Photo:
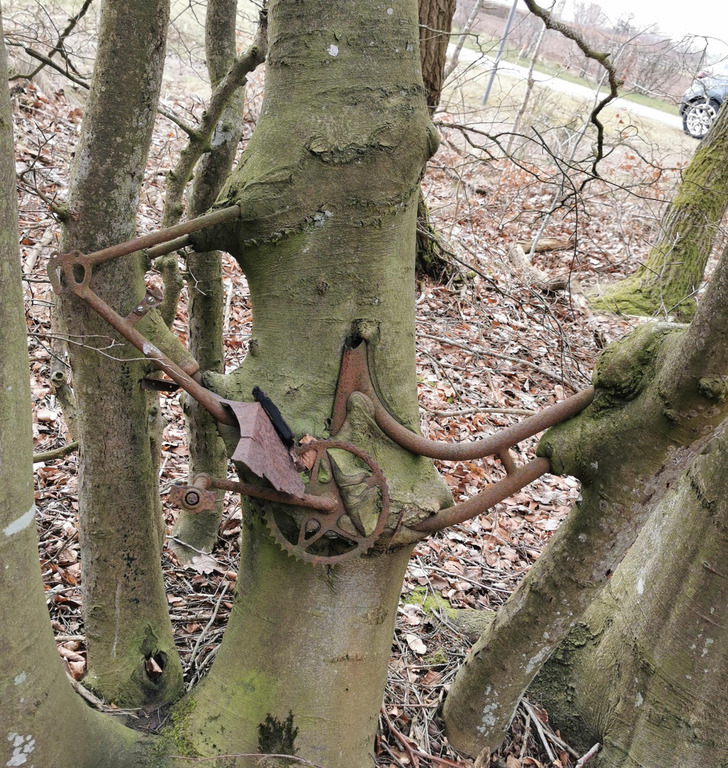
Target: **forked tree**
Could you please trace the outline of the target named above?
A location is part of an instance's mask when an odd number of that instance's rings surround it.
[[[89,708],[71,688],[54,647],[36,562],[27,364],[17,243],[9,101],[3,88],[0,344],[0,499],[0,650],[0,756],[8,766],[181,766],[180,757],[222,757],[207,764],[254,765],[260,752],[293,754],[327,768],[369,767],[404,569],[414,544],[433,530],[477,512],[477,505],[455,506],[429,458],[454,451],[419,438],[414,357],[414,251],[419,184],[425,162],[437,147],[420,73],[417,8],[415,1],[274,0],[270,3],[265,103],[253,137],[214,205],[226,221],[192,235],[197,252],[228,251],[247,275],[253,309],[253,327],[247,359],[234,373],[198,372],[193,358],[169,332],[159,311],[140,312],[141,353],[117,334],[125,359],[109,359],[92,348],[93,339],[115,334],[89,305],[89,291],[123,319],[140,305],[151,248],[111,259],[105,249],[133,237],[136,207],[158,97],[169,7],[163,0],[107,1],[103,7],[95,71],[75,159],[60,261],[54,276],[66,329],[89,343],[70,351],[82,449],[79,500],[89,687],[117,706],[170,705],[173,709],[160,734],[142,734]],[[594,405],[544,439],[541,458],[520,472],[511,467],[500,437],[462,450],[501,452],[515,482],[547,468],[577,475],[584,484],[583,498],[529,576],[482,637],[449,695],[444,715],[454,744],[474,753],[496,745],[522,693],[615,569],[663,492],[681,477],[687,461],[707,445],[726,410],[724,263],[691,326],[648,329],[606,352],[596,372]],[[156,367],[149,358],[206,400],[246,486],[240,563],[234,604],[222,644],[207,677],[185,695],[167,610],[159,559],[162,530],[157,483],[159,403],[141,384]],[[256,386],[266,392],[292,430],[293,445],[275,412],[271,422],[252,394]],[[202,482],[179,492],[191,509],[209,488]],[[105,254],[92,269],[73,252]],[[726,613],[717,596],[705,621]],[[652,704],[660,691],[646,688],[639,694]],[[717,484],[701,494],[716,505]],[[588,391],[572,407],[577,411],[593,398]],[[681,765],[721,765],[686,757]],[[259,449],[266,454],[262,469],[253,461]],[[680,753],[692,755],[687,732]]]

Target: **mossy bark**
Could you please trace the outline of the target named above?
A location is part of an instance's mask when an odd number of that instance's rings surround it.
[[[83,608],[89,667],[87,683],[108,700],[127,707],[177,698],[182,688],[181,668],[174,644],[160,565],[160,543],[163,526],[157,479],[158,454],[153,423],[160,417],[157,399],[139,389],[148,366],[124,342],[105,352],[110,339],[119,340],[109,327],[79,300],[64,296],[60,305],[68,332],[85,343],[69,350],[78,409],[78,432],[80,441],[79,530],[82,544]],[[72,214],[63,233],[63,249],[91,252],[134,236],[137,204],[159,95],[169,11],[167,0],[145,0],[132,5],[112,0],[103,5],[96,65],[70,184],[69,203]],[[139,253],[96,267],[91,287],[123,316],[144,296],[144,262]],[[164,671],[151,677],[145,667],[152,656]]]
[[[593,603],[536,679],[533,693],[546,704],[552,723],[566,734],[571,743],[585,749],[598,741],[603,746],[593,765],[605,768],[661,768],[669,764],[688,768],[723,768],[728,758],[728,632],[723,618],[728,610],[724,567],[728,553],[728,505],[725,488],[728,475],[728,436],[724,427],[721,434],[711,441],[664,498],[597,601]]]
[[[419,69],[416,2],[350,4],[347,0],[278,0],[270,5],[266,92],[261,119],[239,165],[223,191],[218,205],[239,204],[243,213],[239,225],[200,237],[199,248],[224,247],[236,256],[248,279],[253,310],[251,347],[243,366],[228,377],[207,375],[206,380],[225,396],[250,401],[256,384],[274,400],[297,436],[327,437],[343,348],[351,336],[366,338],[379,392],[395,416],[414,429],[418,424],[414,354],[414,247],[417,197],[423,165],[435,146]],[[194,705],[186,718],[187,739],[202,754],[258,751],[259,728],[269,717],[282,723],[292,711],[297,754],[332,768],[370,766],[378,711],[382,698],[394,616],[409,548],[387,551],[387,541],[403,517],[416,519],[450,503],[446,490],[429,461],[413,457],[384,438],[361,402],[353,401],[346,427],[336,438],[350,441],[372,456],[385,472],[392,501],[387,533],[370,554],[327,567],[296,561],[281,550],[259,518],[263,508],[250,503],[245,512],[241,567],[233,616],[209,675],[190,698]]]
[[[694,295],[702,282],[704,271],[720,225],[728,206],[728,165],[725,160],[728,155],[728,116],[723,110],[712,130],[701,143],[683,174],[682,180],[665,216],[656,243],[649,252],[645,261],[634,274],[610,287],[600,296],[591,299],[593,308],[626,314],[649,316],[673,314],[684,320],[690,320],[695,310]]]
[[[8,92],[5,48],[0,34],[0,213],[0,417],[0,624],[0,764],[4,766],[32,765],[55,768],[71,765],[105,768],[133,768],[140,755],[136,748],[137,734],[89,709],[74,692],[65,673],[53,640],[38,563],[33,480],[30,383],[17,230],[17,211],[11,110]]]
[[[519,699],[539,670],[616,569],[650,514],[656,501],[677,478],[726,415],[726,374],[728,370],[728,347],[724,332],[728,318],[728,306],[724,300],[728,286],[728,257],[724,253],[698,313],[688,329],[667,325],[643,326],[625,340],[609,347],[600,359],[593,381],[598,392],[592,405],[577,417],[547,432],[538,452],[549,457],[553,471],[574,475],[582,481],[582,497],[552,539],[548,547],[474,647],[454,681],[444,708],[448,736],[455,746],[473,754],[499,745]]]
[[[202,370],[220,373],[224,372],[223,329],[224,289],[222,279],[222,258],[219,251],[201,252],[192,251],[187,258],[188,313],[190,350]],[[211,207],[232,167],[242,132],[245,92],[243,86],[237,90],[224,111],[211,143],[212,148],[198,163],[189,204],[190,218],[200,215]],[[206,410],[192,399],[186,399],[185,410],[189,439],[191,475],[203,472],[215,477],[225,477],[227,470],[227,454],[214,422]],[[206,54],[208,71],[213,89],[226,74],[236,56],[236,20],[237,0],[210,0],[206,13]],[[196,550],[210,551],[215,543],[222,514],[222,493],[214,511],[196,514],[182,510],[171,534],[178,540],[192,546],[193,550],[176,542],[172,545],[182,562],[194,555]]]

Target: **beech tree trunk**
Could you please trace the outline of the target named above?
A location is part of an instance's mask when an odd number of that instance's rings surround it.
[[[591,303],[595,308],[626,314],[653,316],[673,314],[684,320],[690,320],[695,310],[695,293],[700,286],[708,259],[719,227],[728,207],[728,166],[725,161],[728,151],[728,117],[723,110],[711,131],[700,144],[683,174],[682,181],[662,223],[656,244],[650,250],[643,265],[631,276],[607,288],[601,296],[593,297]]]
[[[533,693],[547,705],[551,722],[575,745],[585,750],[598,741],[603,749],[593,761],[594,768],[661,768],[674,765],[683,768],[722,768],[728,754],[728,631],[724,620],[728,607],[724,568],[728,554],[728,503],[725,491],[728,474],[728,434],[724,425],[663,499],[601,595],[588,609],[536,680]]]
[[[208,375],[205,380],[227,398],[252,401],[252,388],[259,385],[277,404],[296,435],[327,436],[344,343],[355,336],[366,339],[380,392],[397,418],[415,429],[418,422],[414,365],[414,241],[419,183],[424,163],[437,144],[423,95],[417,47],[418,28],[416,3],[359,4],[355,11],[347,0],[312,0],[303,6],[293,0],[271,2],[265,100],[260,121],[240,163],[222,193],[218,205],[238,204],[243,212],[240,224],[198,239],[197,248],[221,247],[234,254],[247,276],[254,312],[249,353],[242,367],[228,377]],[[298,754],[326,766],[368,767],[382,697],[394,618],[409,546],[387,552],[387,535],[371,555],[327,568],[293,560],[274,541],[259,517],[264,508],[251,502],[246,509],[237,597],[223,644],[207,677],[190,696],[195,705],[184,715],[186,736],[200,753],[257,751],[260,724],[268,715],[282,724],[292,712]],[[418,459],[382,440],[365,409],[354,406],[339,438],[355,443],[384,467],[393,501],[390,535],[402,510],[408,517],[449,504],[447,493],[429,461]],[[367,57],[367,80],[360,76],[361,56]],[[221,712],[219,702],[233,696],[235,704]]]
[[[37,554],[32,456],[31,401],[18,234],[15,166],[13,151],[12,114],[8,91],[8,77],[4,39],[0,33],[0,360],[0,558],[0,658],[0,766],[34,765],[49,768],[63,768],[70,765],[106,768],[134,768],[140,755],[135,746],[137,735],[90,709],[73,690],[56,649],[48,617]]]
[[[175,699],[182,691],[182,674],[169,620],[160,564],[163,525],[157,475],[159,453],[154,422],[160,418],[157,398],[140,390],[140,381],[149,371],[149,365],[82,302],[72,297],[64,297],[59,304],[67,331],[85,345],[69,345],[80,443],[79,529],[83,575],[83,609],[89,672],[85,684],[121,707]],[[70,185],[69,206],[72,214],[64,229],[62,245],[65,252],[76,249],[88,253],[131,238],[135,233],[136,213],[161,83],[169,11],[168,0],[143,0],[133,4],[110,0],[103,5],[97,57]],[[140,253],[95,268],[92,287],[123,316],[143,298],[145,265]],[[155,311],[142,321],[144,331],[163,326]],[[163,673],[148,674],[151,658]],[[118,344],[105,352],[112,339]]]
[[[538,452],[549,457],[553,471],[578,477],[582,483],[582,495],[539,559],[475,645],[456,677],[444,706],[448,737],[455,746],[473,754],[499,745],[519,700],[542,666],[614,572],[654,508],[654,504],[679,477],[728,413],[728,346],[724,332],[728,317],[728,254],[724,253],[690,327],[662,324],[643,326],[624,340],[608,347],[600,358],[593,380],[597,391],[593,404],[573,420],[549,430],[541,441]]]

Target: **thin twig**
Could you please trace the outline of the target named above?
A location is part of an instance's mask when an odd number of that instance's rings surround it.
[[[61,447],[33,455],[33,464],[49,461],[62,458],[71,453],[79,447],[79,441],[73,441]]]
[[[608,75],[610,90],[607,96],[598,103],[591,113],[590,120],[597,130],[597,140],[595,156],[592,166],[592,173],[593,177],[599,177],[597,166],[604,156],[604,127],[599,118],[600,112],[612,101],[618,97],[618,88],[621,83],[618,79],[615,68],[609,60],[609,53],[599,52],[590,47],[580,34],[567,25],[555,19],[549,11],[541,7],[533,0],[523,0],[531,13],[541,19],[547,28],[559,32],[565,37],[572,40],[587,57],[596,61],[603,66]]]
[[[325,767],[294,755],[282,754],[246,753],[240,753],[238,754],[226,754],[209,757],[199,758],[175,755],[171,756],[173,759],[189,761],[195,764],[226,759],[251,758],[259,758],[258,762],[261,763],[265,760],[270,759],[286,759],[307,767],[308,768],[323,768]]]
[[[593,747],[588,750],[576,763],[575,768],[581,768],[595,755],[599,752],[601,748],[601,744],[597,742]]]
[[[109,714],[128,716],[138,718],[137,710],[120,709],[107,705],[79,682],[73,678],[66,669],[67,676],[72,687],[76,693],[97,710]]]
[[[383,705],[381,712],[391,733],[402,745],[411,757],[414,756],[427,759],[432,762],[452,768],[462,768],[462,764],[456,763],[447,759],[426,753],[412,746],[412,740],[400,733],[389,717]]]
[[[522,700],[522,704],[530,716],[535,726],[541,740],[543,746],[549,758],[550,763],[554,762],[556,758],[549,744],[540,719],[532,707],[526,700]]]
[[[10,43],[8,44],[22,47],[25,53],[57,71],[73,82],[86,90],[90,90],[90,84],[85,80],[74,75],[51,59],[38,51],[27,46],[23,46],[18,44]],[[197,137],[197,130],[165,108],[159,105],[156,110],[163,116],[175,124],[189,136],[193,138]]]
[[[224,585],[211,616],[207,624],[200,634],[192,651],[189,661],[189,666],[193,667],[194,662],[198,653],[204,638],[212,626],[216,618],[223,598],[227,591],[228,584],[227,581]]]
[[[433,415],[441,417],[453,417],[475,413],[486,414],[496,414],[519,415],[530,416],[537,412],[536,411],[518,408],[490,408],[470,407],[457,410],[434,410],[421,405],[422,410]]]
[[[78,71],[71,61],[66,52],[63,44],[65,40],[71,33],[81,19],[85,15],[93,1],[94,0],[86,0],[77,14],[69,19],[68,24],[60,34],[56,43],[48,55],[50,59],[56,53],[60,53],[69,66],[79,75]],[[41,63],[30,73],[26,77],[31,81],[47,64]],[[18,79],[17,76],[9,79]]]
[[[566,385],[573,389],[575,388],[563,379],[563,377],[548,370],[533,362],[520,358],[492,351],[478,346],[477,349],[485,355],[513,362],[530,367],[563,385]],[[416,332],[418,337],[430,339],[441,343],[471,351],[476,347],[472,344],[467,344],[443,337],[436,336],[422,332]]]
[[[202,555],[211,556],[210,552],[206,552],[202,550],[198,549],[176,537],[172,536],[167,536],[169,540],[181,545],[186,548],[192,550],[197,553]]]

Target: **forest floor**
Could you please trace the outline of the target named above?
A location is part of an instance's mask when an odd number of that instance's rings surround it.
[[[418,380],[423,433],[431,438],[456,442],[485,435],[556,402],[587,386],[599,350],[637,324],[639,319],[592,314],[586,295],[633,271],[646,252],[684,161],[670,147],[658,148],[628,124],[611,128],[619,143],[602,167],[603,178],[566,200],[562,194],[581,172],[578,149],[571,155],[572,181],[561,175],[553,157],[572,154],[578,132],[554,123],[541,129],[538,140],[518,149],[518,163],[504,160],[495,143],[478,132],[485,130],[485,116],[465,110],[462,99],[457,108],[437,115],[444,141],[423,182],[432,219],[455,270],[441,282],[423,278],[416,287]],[[531,566],[580,493],[574,478],[546,475],[480,517],[429,538],[415,549],[404,584],[377,747],[379,766],[469,766],[474,764],[448,747],[437,712],[448,685],[472,641],[451,609],[496,610]],[[65,445],[71,438],[48,376],[57,350],[48,312],[54,299],[45,272],[47,257],[57,246],[60,228],[49,213],[48,200],[63,201],[82,112],[62,91],[43,92],[20,80],[14,88],[21,239],[31,362],[35,451],[42,452]],[[71,452],[63,458],[36,464],[39,548],[47,599],[59,650],[73,678],[82,681],[85,670],[85,642],[81,612],[81,570],[77,530],[78,456]],[[240,500],[229,494],[216,549],[183,568],[168,548],[163,555],[169,606],[189,684],[207,671],[220,643],[235,586],[241,517]],[[480,761],[479,766],[574,766],[578,757],[548,726],[548,715],[534,702],[522,703],[502,750]],[[182,146],[181,132],[165,119],[158,120],[140,207],[139,234],[157,229],[163,201],[165,174]],[[225,259],[226,296],[225,337],[228,367],[234,368],[244,356],[250,333],[251,312],[245,281],[233,260]],[[178,512],[166,502],[170,485],[186,479],[188,451],[181,410],[176,397],[162,396],[168,424],[164,436],[161,482],[168,531]],[[439,465],[456,501],[470,498],[503,474],[494,458],[477,462],[453,462]],[[527,252],[549,209],[555,208],[542,234],[551,248],[534,255],[534,271],[515,266],[509,256],[520,241]],[[245,136],[252,130],[261,89],[259,74],[251,85]],[[199,113],[201,101],[170,94],[167,102],[191,116]],[[533,438],[515,449],[519,463],[533,457],[537,441]],[[544,291],[538,280],[560,277],[562,287]],[[184,338],[185,300],[177,319]]]

